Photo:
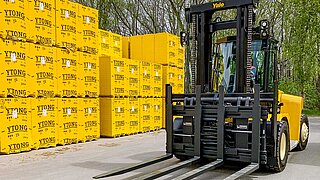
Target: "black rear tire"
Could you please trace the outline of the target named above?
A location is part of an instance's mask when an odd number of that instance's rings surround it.
[[[276,157],[268,157],[268,161],[266,167],[268,169],[275,172],[280,172],[284,170],[286,166],[288,158],[288,154],[290,147],[290,142],[289,129],[288,125],[286,121],[281,121],[278,125],[278,133],[276,145]],[[285,145],[283,144],[284,142],[285,144]],[[282,145],[283,147],[280,146]],[[284,148],[285,146],[285,150]]]
[[[299,142],[297,146],[294,150],[297,151],[301,151],[305,150],[305,149],[307,146],[309,138],[309,129],[310,131],[308,117],[306,115],[302,115],[300,123],[300,135]],[[308,137],[304,137],[302,136],[303,130],[303,126],[306,125],[307,129],[308,133],[307,131],[308,134],[306,136]]]

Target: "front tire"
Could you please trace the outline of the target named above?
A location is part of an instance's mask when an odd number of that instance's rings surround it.
[[[268,157],[268,161],[266,166],[267,168],[268,169],[276,172],[280,172],[284,170],[286,166],[288,158],[288,154],[290,147],[290,140],[288,123],[285,121],[283,121],[279,123],[278,128],[278,133],[276,146],[276,157]]]
[[[310,130],[309,125],[308,117],[305,115],[304,114],[301,118],[300,125],[300,135],[299,142],[297,146],[294,150],[298,151],[302,151],[306,148],[308,143]]]

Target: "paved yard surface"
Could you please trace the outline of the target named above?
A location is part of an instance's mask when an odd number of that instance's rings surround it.
[[[115,169],[131,165],[165,154],[165,131],[150,133],[116,139],[103,139],[93,142],[53,148],[12,155],[0,155],[0,179],[20,179],[24,180],[45,179],[87,180],[96,175]],[[261,171],[256,172],[244,179],[304,179],[319,179],[320,167],[320,118],[310,118],[311,124],[311,133],[310,142],[307,149],[302,152],[290,152],[289,162],[286,169],[282,173],[274,174]],[[180,162],[176,159],[172,159],[163,163],[127,174],[109,179],[130,179],[153,171]],[[241,167],[225,167],[207,173],[196,179],[223,179]],[[189,171],[192,167],[181,170],[173,175],[167,176],[160,179],[170,179],[177,175]]]

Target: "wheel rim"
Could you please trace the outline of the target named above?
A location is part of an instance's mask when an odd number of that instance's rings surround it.
[[[309,128],[306,123],[303,123],[301,127],[301,140],[302,142],[306,142],[307,138],[308,140],[309,134]]]
[[[284,133],[282,133],[280,141],[280,156],[281,160],[284,160],[286,153],[286,147],[287,149],[286,143],[287,145],[286,141],[287,137],[286,139],[286,134]]]

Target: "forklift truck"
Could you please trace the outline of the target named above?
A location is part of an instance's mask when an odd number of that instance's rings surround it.
[[[136,179],[156,179],[195,163],[207,163],[174,179],[192,179],[210,170],[220,167],[226,162],[240,162],[248,165],[225,179],[236,179],[249,174],[262,167],[277,172],[283,171],[286,167],[289,151],[294,150],[302,151],[306,148],[309,136],[309,125],[307,116],[302,115],[303,98],[286,94],[278,89],[277,41],[269,35],[269,23],[265,20],[261,21],[258,26],[254,27],[255,16],[254,9],[257,4],[257,0],[227,0],[195,5],[186,9],[186,20],[189,26],[187,33],[181,33],[181,43],[187,45],[187,50],[191,64],[192,75],[191,82],[193,88],[190,94],[173,94],[171,85],[166,85],[166,155],[126,168],[99,175],[93,178],[112,177],[167,160],[174,156],[182,161],[181,162]],[[236,20],[223,21],[219,18],[213,19],[213,15],[217,12],[236,8],[237,14]],[[215,35],[218,30],[236,29],[236,35],[216,40]],[[174,122],[175,117],[180,117]]]

